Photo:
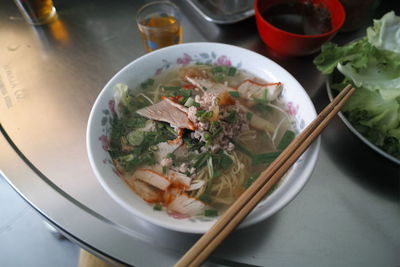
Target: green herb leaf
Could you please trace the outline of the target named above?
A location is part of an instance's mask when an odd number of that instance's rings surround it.
[[[253,165],[264,164],[268,164],[272,162],[279,156],[280,152],[281,151],[276,151],[278,152],[273,152],[267,153],[257,154],[252,157],[252,163]]]
[[[193,165],[194,168],[199,169],[205,165],[207,161],[210,156],[210,154],[206,152],[207,153],[200,154],[199,156]]]
[[[295,136],[295,133],[293,131],[287,130],[284,134],[279,143],[277,147],[278,150],[283,150],[291,143]]]
[[[234,144],[237,150],[250,157],[251,158],[253,158],[254,157],[254,153],[253,153],[247,149],[243,146],[236,142],[234,142]]]
[[[237,121],[237,114],[235,110],[230,110],[228,111],[229,115],[223,119],[229,123],[236,123]]]

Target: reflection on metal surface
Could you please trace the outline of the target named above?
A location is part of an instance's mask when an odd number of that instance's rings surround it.
[[[57,17],[56,19],[49,24],[50,32],[52,36],[54,39],[55,40],[62,44],[67,44],[70,42],[70,38],[67,30],[66,27],[62,21]]]
[[[230,24],[238,22],[250,17],[254,15],[254,11],[253,7],[254,3],[254,0],[190,0],[188,1],[196,11],[200,13],[203,18],[211,22],[219,24]]]

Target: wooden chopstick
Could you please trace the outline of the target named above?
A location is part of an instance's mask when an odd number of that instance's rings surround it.
[[[229,234],[252,210],[271,188],[272,186],[276,184],[287,171],[311,144],[319,135],[350,97],[355,89],[348,84],[331,103],[324,108],[321,112],[291,143],[269,167],[261,173],[257,180],[243,193],[219,219],[192,247],[176,264],[175,267],[192,266],[199,266]]]

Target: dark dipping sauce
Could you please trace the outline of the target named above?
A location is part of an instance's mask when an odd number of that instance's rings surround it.
[[[267,8],[267,9],[262,12],[262,17],[275,27],[288,32],[303,35],[319,35],[328,32],[332,30],[331,16],[328,10],[323,5],[316,5],[309,1],[302,2],[296,1],[294,2],[286,2],[277,4]]]

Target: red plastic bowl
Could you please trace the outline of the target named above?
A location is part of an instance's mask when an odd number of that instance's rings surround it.
[[[276,27],[271,24],[262,17],[261,12],[279,3],[291,2],[288,0],[255,0],[255,14],[258,31],[261,38],[267,46],[276,52],[282,55],[295,56],[308,55],[319,51],[322,44],[330,40],[339,30],[343,25],[345,21],[345,11],[339,0],[297,0],[295,1],[303,2],[310,1],[314,4],[323,6],[327,9],[331,16],[332,30],[328,32],[318,35],[304,35],[287,32]]]

